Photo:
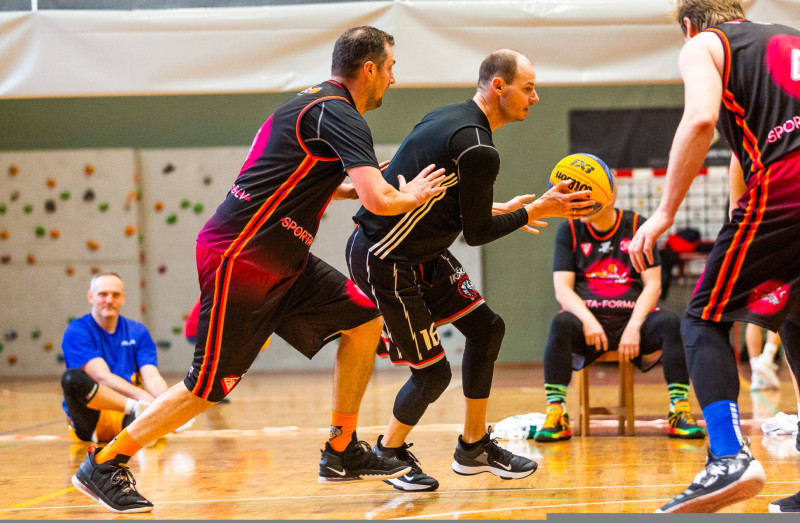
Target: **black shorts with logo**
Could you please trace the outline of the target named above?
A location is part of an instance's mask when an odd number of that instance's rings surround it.
[[[356,285],[337,270],[310,253],[304,268],[300,272],[288,277],[279,277],[243,260],[230,258],[197,244],[197,263],[201,289],[201,309],[198,323],[197,342],[192,367],[184,381],[188,389],[197,396],[210,401],[219,401],[240,381],[271,334],[277,334],[301,353],[310,359],[328,342],[340,337],[342,331],[353,329],[380,316],[380,312]]]
[[[409,365],[416,368],[424,368],[442,359],[445,355],[436,326],[456,321],[485,302],[459,261],[448,250],[423,263],[408,263],[383,260],[369,253],[370,243],[357,228],[348,240],[346,254],[351,279],[376,303],[384,317],[384,339],[389,356],[395,365]],[[388,355],[380,349],[378,354],[383,357]]]

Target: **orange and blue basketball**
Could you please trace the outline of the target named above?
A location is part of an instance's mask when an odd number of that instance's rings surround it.
[[[593,155],[585,153],[576,153],[565,157],[558,162],[550,174],[549,184],[550,188],[562,181],[567,179],[572,180],[568,191],[575,192],[588,190],[592,192],[590,198],[595,201],[594,211],[589,216],[596,214],[613,199],[614,187],[614,180],[610,170],[603,160]]]

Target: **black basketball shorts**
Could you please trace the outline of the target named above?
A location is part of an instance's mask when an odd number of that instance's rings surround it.
[[[458,320],[485,302],[460,263],[448,250],[433,259],[420,263],[407,263],[382,260],[369,252],[370,243],[357,228],[348,240],[346,254],[350,277],[379,308],[384,316],[384,338],[386,352],[379,349],[378,354],[383,357],[389,356],[395,365],[409,365],[416,368],[423,368],[443,359],[444,353],[437,327]]]
[[[210,401],[220,401],[240,381],[271,334],[277,334],[310,360],[327,342],[340,337],[342,331],[350,330],[380,316],[380,312],[356,285],[337,270],[310,253],[305,268],[290,277],[277,277],[246,261],[223,256],[198,244],[197,263],[201,289],[201,309],[198,324],[197,341],[192,367],[184,381],[188,389],[197,396]]]

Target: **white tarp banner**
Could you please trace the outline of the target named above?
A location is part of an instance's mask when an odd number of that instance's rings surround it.
[[[333,42],[344,29],[358,25],[374,25],[396,36],[396,74],[398,87],[443,86],[474,86],[479,63],[490,51],[509,46],[533,58],[539,85],[678,82],[677,57],[683,41],[679,26],[671,20],[671,0],[397,0],[385,1],[200,9],[130,10],[57,10],[22,12],[0,12],[0,98],[217,93],[298,90],[328,77]],[[749,19],[800,26],[800,0],[745,0]]]

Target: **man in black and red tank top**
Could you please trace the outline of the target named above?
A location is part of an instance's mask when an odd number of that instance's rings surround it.
[[[676,13],[687,41],[680,55],[679,66],[685,86],[685,109],[671,149],[665,189],[658,209],[636,234],[629,249],[636,270],[643,270],[658,237],[667,231],[707,153],[716,124],[734,152],[730,165],[731,212],[716,241],[681,326],[692,381],[708,428],[710,444],[708,465],[688,488],[658,510],[662,512],[711,512],[758,494],[765,481],[763,466],[753,458],[740,428],[737,399],[739,390],[737,362],[728,338],[732,321],[741,321],[780,331],[788,361],[796,377],[800,372],[800,222],[800,202],[796,196],[800,187],[800,31],[790,27],[746,20],[739,0],[679,0]],[[769,504],[772,512],[800,512],[800,493]]]
[[[321,453],[319,482],[342,482],[363,479],[383,480],[403,475],[411,469],[399,460],[380,458],[369,451],[369,444],[357,440],[355,432],[359,405],[371,372],[383,322],[379,311],[354,283],[309,252],[325,207],[334,197],[359,197],[365,207],[382,214],[407,213],[444,190],[437,185],[444,179],[430,165],[411,182],[393,187],[384,181],[374,153],[371,134],[362,113],[380,106],[383,95],[393,81],[393,36],[368,26],[347,30],[335,43],[331,79],[302,91],[279,107],[258,131],[246,161],[222,204],[197,236],[197,262],[201,292],[196,349],[192,366],[185,380],[164,392],[164,400],[149,407],[151,415],[138,418],[106,448],[89,454],[72,481],[77,488],[116,512],[147,512],[154,506],[136,492],[130,473],[119,468],[144,445],[169,432],[220,401],[237,385],[271,334],[275,332],[310,359],[328,342],[341,337],[337,358],[330,438]],[[342,183],[348,174],[353,185]]]

